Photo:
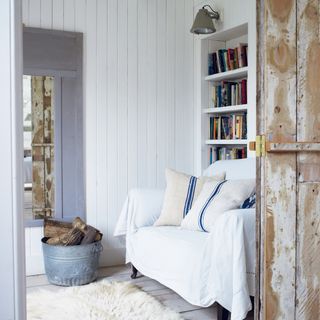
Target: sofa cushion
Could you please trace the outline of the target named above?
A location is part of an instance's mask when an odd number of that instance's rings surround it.
[[[214,182],[223,180],[225,173],[216,176],[206,177],[199,177],[199,178],[175,171],[170,169],[166,169],[166,179],[167,185],[164,197],[163,205],[160,216],[154,224],[156,226],[162,226],[166,225],[179,226],[182,220],[188,213],[192,206],[192,205],[197,198],[205,182],[209,181]]]
[[[240,207],[241,209],[245,209],[254,208],[256,207],[256,192],[254,191],[242,204]]]
[[[202,190],[189,213],[183,220],[181,226],[186,229],[210,232],[211,229],[218,216],[229,210],[240,208],[240,206],[252,193],[255,187],[255,179],[246,179],[244,180],[228,180],[217,182],[206,182],[203,187]]]
[[[244,159],[224,160],[220,160],[216,161],[207,168],[203,173],[204,176],[210,176],[213,174],[218,174],[221,172],[226,172],[226,180],[247,179],[255,179],[256,175],[256,158],[246,158]]]

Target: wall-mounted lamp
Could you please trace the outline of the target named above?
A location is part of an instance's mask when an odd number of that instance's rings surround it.
[[[190,31],[191,33],[200,34],[206,34],[213,33],[216,31],[215,27],[213,23],[213,19],[214,19],[218,20],[220,16],[218,12],[213,10],[211,6],[209,5],[204,5],[198,12],[195,18],[194,22]],[[206,9],[207,6],[210,10],[210,11]]]

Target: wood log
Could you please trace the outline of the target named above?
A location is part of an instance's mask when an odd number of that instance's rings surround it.
[[[84,233],[80,230],[78,228],[74,228],[67,232],[66,234],[51,238],[50,237],[47,241],[47,244],[54,245],[61,245],[66,246],[77,245],[81,244],[81,242],[84,236]]]
[[[103,235],[99,230],[96,234],[95,241],[99,241],[102,240]]]
[[[73,227],[76,227],[83,231],[85,235],[81,243],[82,244],[87,244],[91,243],[95,241],[99,241],[101,240],[103,235],[102,234],[100,231],[95,228],[91,226],[86,224],[81,218],[78,217],[74,219],[72,223]]]
[[[88,244],[92,243],[96,241],[97,233],[99,234],[97,230],[94,227],[87,225],[85,230],[84,233],[85,234],[82,240],[81,244]]]
[[[69,245],[88,244],[102,239],[102,233],[98,230],[91,226],[86,224],[81,218],[77,217],[70,223],[58,221],[46,219],[44,225],[44,233],[45,237],[48,237],[47,243],[53,245],[61,245],[65,246]]]
[[[87,225],[80,217],[76,217],[73,221],[72,224],[73,228],[77,228],[83,231],[85,231],[85,230],[87,226]]]
[[[67,233],[73,228],[72,223],[67,222],[63,222],[55,220],[49,219],[44,219],[44,236],[49,238],[58,237],[63,235]]]
[[[79,245],[80,245],[83,238],[84,238],[84,234],[80,229],[76,228],[72,229],[68,235],[68,236],[65,243],[64,242],[64,246]]]

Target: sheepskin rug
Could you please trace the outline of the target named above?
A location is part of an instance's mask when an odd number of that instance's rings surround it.
[[[64,288],[54,292],[43,289],[27,294],[27,320],[73,320],[77,319],[86,320],[182,320],[183,318],[177,313],[165,307],[155,299],[134,285],[128,282],[111,282],[104,280],[84,286]]]

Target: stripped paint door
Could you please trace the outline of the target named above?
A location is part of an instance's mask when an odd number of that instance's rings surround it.
[[[298,171],[298,193],[297,224],[297,266],[296,318],[301,319],[320,319],[320,153],[305,153],[298,153],[297,161]],[[320,22],[320,0],[298,0],[297,5],[297,15],[299,19],[297,23],[297,134],[297,141],[303,141],[320,142],[320,92],[319,88],[320,78],[320,34],[319,30]]]
[[[296,149],[273,153],[267,153],[263,159],[259,160],[260,166],[259,178],[261,182],[260,217],[260,249],[258,253],[260,264],[260,313],[256,313],[262,319],[320,319],[320,166],[320,154],[318,149],[307,152]],[[317,146],[320,141],[320,61],[319,16],[320,0],[259,0],[257,4],[258,30],[258,91],[262,95],[258,101],[258,134],[265,134],[268,141],[284,143],[301,142],[313,143]]]
[[[34,218],[39,219],[52,216],[54,209],[55,188],[54,185],[54,117],[53,90],[54,78],[46,76],[31,76],[32,104],[32,176],[32,210]]]

